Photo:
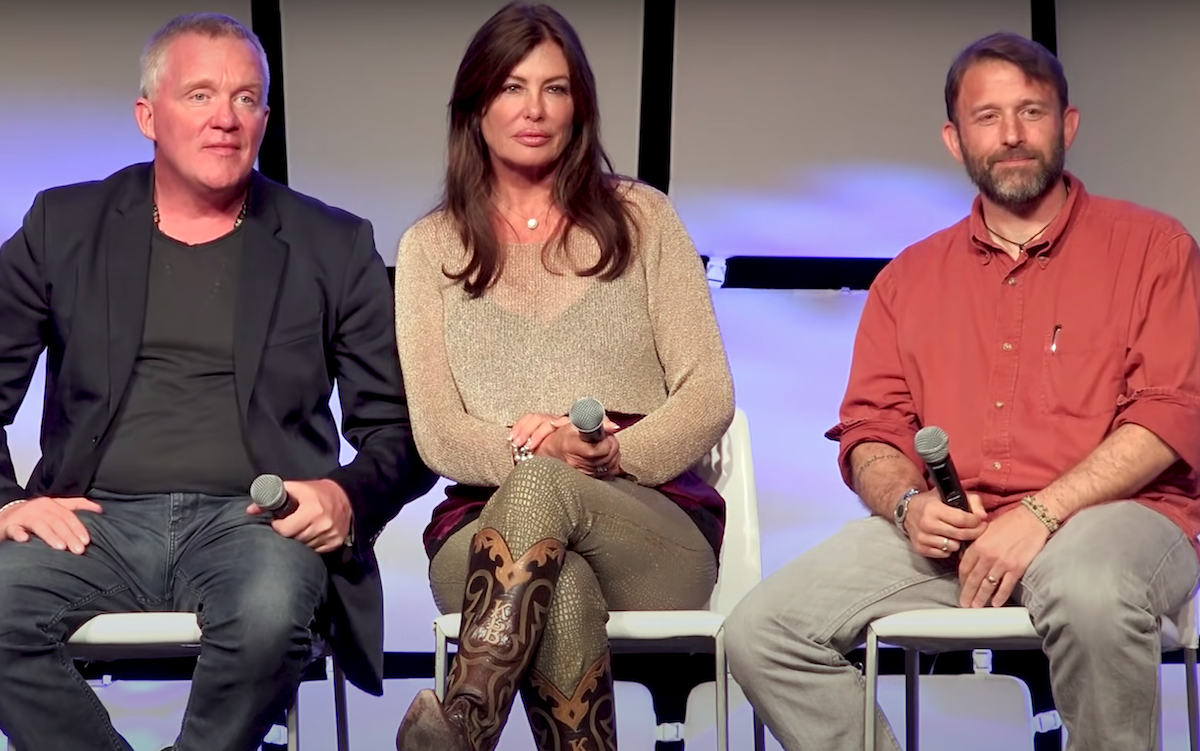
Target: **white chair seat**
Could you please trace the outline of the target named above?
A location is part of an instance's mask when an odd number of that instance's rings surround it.
[[[960,608],[936,608],[907,611],[878,619],[872,622],[871,627],[880,642],[900,648],[920,650],[923,646],[933,645],[940,651],[954,651],[972,648],[982,643],[993,649],[1041,649],[1041,638],[1034,629],[1028,609],[1022,607],[972,609]],[[1172,651],[1184,648],[1175,621],[1164,617],[1161,621],[1163,651]],[[957,641],[962,647],[954,646]]]
[[[659,639],[664,640],[696,638],[714,639],[722,627],[725,615],[716,612],[692,610],[688,611],[652,611],[648,612],[634,611],[624,612],[618,611],[610,612],[607,630],[610,641],[617,642],[628,640],[646,641]]]
[[[162,613],[116,613],[99,615],[89,620],[71,636],[69,643],[74,644],[104,643],[108,644],[145,643],[152,642],[182,644],[193,643],[199,645],[201,633],[197,619],[193,614],[180,612]]]

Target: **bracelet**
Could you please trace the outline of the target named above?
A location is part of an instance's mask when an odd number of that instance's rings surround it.
[[[1,514],[10,507],[21,504],[26,503],[29,499],[18,499],[9,502],[0,507],[0,514]]]
[[[516,447],[514,446],[512,450],[513,460],[514,465],[518,463],[526,461],[534,457],[534,454],[531,450],[524,446]]]
[[[1021,499],[1021,503],[1047,528],[1050,534],[1054,534],[1061,526],[1062,522],[1058,519],[1052,516],[1043,504],[1039,503],[1033,495],[1028,495]]]

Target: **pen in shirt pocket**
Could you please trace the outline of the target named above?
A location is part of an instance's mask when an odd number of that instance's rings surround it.
[[[1049,350],[1052,355],[1057,352],[1057,339],[1062,327],[1060,324],[1056,324],[1053,328]]]

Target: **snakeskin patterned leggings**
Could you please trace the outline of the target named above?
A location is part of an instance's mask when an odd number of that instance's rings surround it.
[[[568,698],[608,647],[605,628],[608,610],[700,609],[705,606],[715,583],[717,567],[713,550],[695,524],[675,503],[658,492],[625,479],[597,480],[553,459],[537,458],[518,464],[488,502],[479,518],[450,537],[430,562],[431,590],[442,613],[461,611],[472,537],[480,528],[493,528],[503,536],[515,560],[539,540],[553,538],[566,543],[568,550],[550,606],[546,628],[532,666]]]

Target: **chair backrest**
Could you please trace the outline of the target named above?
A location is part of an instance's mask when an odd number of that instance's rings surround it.
[[[694,469],[701,477],[720,492],[726,503],[726,523],[718,579],[708,606],[709,610],[728,615],[736,605],[762,578],[761,551],[757,499],[748,422],[741,409],[737,409],[731,425],[707,457],[698,462]]]

